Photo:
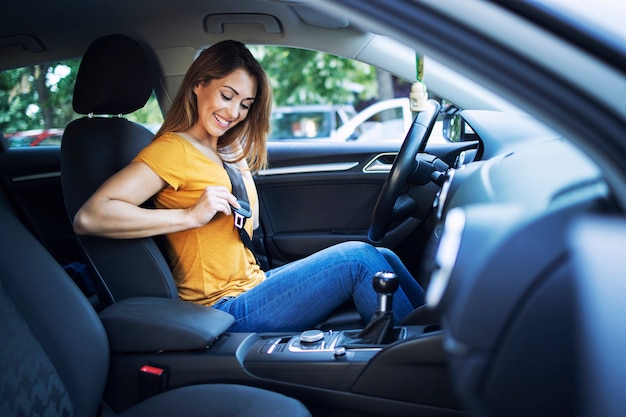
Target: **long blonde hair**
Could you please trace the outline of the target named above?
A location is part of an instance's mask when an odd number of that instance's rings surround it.
[[[264,70],[248,49],[243,43],[232,40],[226,40],[215,44],[204,50],[192,64],[186,73],[169,112],[166,116],[164,122],[155,137],[159,137],[166,132],[180,132],[188,130],[198,121],[198,113],[197,98],[194,92],[194,86],[199,83],[223,78],[238,69],[243,69],[256,79],[257,85],[257,91],[254,102],[246,118],[218,139],[218,152],[228,162],[234,163],[246,159],[252,170],[264,169],[267,165],[267,158],[266,137],[270,130],[270,120],[272,101],[272,92],[270,83]]]

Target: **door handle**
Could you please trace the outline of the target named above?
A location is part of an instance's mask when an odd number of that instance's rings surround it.
[[[363,173],[389,173],[397,156],[397,152],[389,152],[387,153],[382,153],[377,155],[368,162],[363,169]]]

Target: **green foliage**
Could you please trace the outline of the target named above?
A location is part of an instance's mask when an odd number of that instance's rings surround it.
[[[63,128],[70,122],[80,116],[72,109],[72,97],[80,60],[73,60],[60,63],[53,63],[45,65],[38,65],[0,72],[0,132],[9,133],[38,129]],[[138,123],[157,125],[163,122],[162,115],[156,99],[152,96],[145,107],[129,116],[130,119]]]
[[[274,94],[274,102],[276,106],[302,104],[336,104],[353,103],[363,100],[367,100],[377,96],[377,89],[376,72],[373,67],[359,62],[314,51],[301,49],[263,46],[251,46],[250,48],[270,77]]]
[[[137,123],[148,125],[160,125],[163,121],[163,116],[161,111],[157,100],[154,94],[152,94],[145,106],[131,114],[127,115],[128,119]]]
[[[80,60],[73,60],[60,63],[53,63],[42,65],[38,65],[0,72],[0,131],[7,133],[35,129],[45,129],[59,127],[63,127],[77,116],[72,109],[72,93]]]
[[[274,92],[274,102],[275,106],[305,104],[358,104],[378,97],[377,69],[359,62],[309,50],[279,47],[251,46],[251,50],[269,74]],[[0,131],[6,133],[37,129],[62,128],[78,116],[72,109],[72,95],[80,60],[72,60],[9,70],[0,72]],[[155,125],[162,123],[162,115],[154,95],[146,106],[128,117],[129,119],[142,124]]]

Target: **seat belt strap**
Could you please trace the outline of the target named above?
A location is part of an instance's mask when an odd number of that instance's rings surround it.
[[[246,220],[251,217],[251,211],[247,191],[240,171],[237,169],[225,163],[223,165],[230,179],[232,188],[232,193],[237,199],[241,207],[241,210],[233,210],[235,226],[237,229],[243,243],[252,253],[256,261],[260,266],[252,240],[244,227]]]

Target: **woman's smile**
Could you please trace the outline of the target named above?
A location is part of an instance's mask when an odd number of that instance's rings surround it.
[[[242,69],[237,69],[225,77],[197,84],[194,89],[197,98],[198,114],[198,129],[195,133],[200,137],[219,137],[242,121],[247,117],[250,108],[253,104],[256,94],[256,81],[249,73]]]

